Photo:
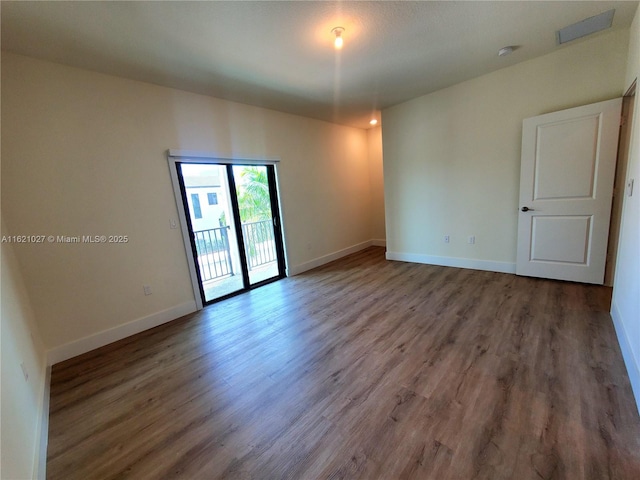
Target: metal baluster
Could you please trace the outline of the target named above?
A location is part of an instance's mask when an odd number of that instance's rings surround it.
[[[209,230],[205,232],[209,241],[205,243],[206,247],[207,262],[209,270],[209,277],[210,279],[214,278],[217,273],[217,271],[214,275],[211,271],[211,265],[212,259],[214,262],[213,266],[215,271],[215,255],[213,250],[213,246],[211,242],[211,231]],[[204,232],[203,235],[204,237]]]

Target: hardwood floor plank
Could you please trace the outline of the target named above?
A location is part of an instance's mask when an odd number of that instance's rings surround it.
[[[47,475],[49,479],[339,479],[611,479],[640,479],[640,421],[609,314],[611,289],[495,273],[386,261],[383,249],[373,247],[317,269],[214,304],[204,310],[54,366],[52,374]]]

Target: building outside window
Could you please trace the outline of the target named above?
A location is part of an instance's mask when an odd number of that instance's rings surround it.
[[[197,219],[201,219],[202,217],[202,213],[200,205],[199,195],[197,194],[191,194],[191,198],[192,200],[194,217]]]

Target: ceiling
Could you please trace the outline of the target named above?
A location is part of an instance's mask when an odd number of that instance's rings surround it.
[[[556,50],[556,30],[612,8],[617,9],[611,30],[630,27],[638,2],[600,1],[508,1],[504,2],[424,1],[329,2],[311,1],[277,2],[267,1],[193,2],[181,1],[147,2],[42,2],[1,2],[1,44],[3,50],[87,69],[366,129],[372,116],[379,115],[379,110],[460,82]],[[333,49],[332,27],[344,26],[344,47],[340,52]],[[510,44],[521,47],[508,57],[497,57],[497,50]]]

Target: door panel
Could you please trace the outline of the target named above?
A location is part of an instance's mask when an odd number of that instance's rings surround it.
[[[226,166],[221,165],[180,163],[179,169],[186,200],[188,213],[187,217],[190,230],[190,235],[204,303],[232,294],[243,289],[244,285],[241,268],[241,259],[236,239],[236,231],[228,178]]]
[[[523,124],[518,242],[516,274],[599,284],[603,283],[620,118],[621,98],[526,119]]]
[[[530,261],[538,261],[585,265],[587,260],[591,234],[591,216],[532,216],[531,256]]]
[[[595,178],[595,167],[597,156],[599,125],[599,116],[594,115],[578,119],[537,126],[537,145],[534,163],[535,176],[534,195],[534,200],[546,200],[593,197],[593,189]]]
[[[249,279],[249,283],[253,285],[278,276],[279,272],[279,265],[277,261],[277,247],[275,239],[274,220],[274,215],[272,206],[270,185],[267,166],[252,166],[233,165],[233,174],[239,206],[240,219]]]

